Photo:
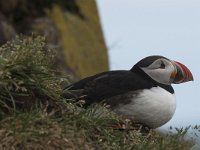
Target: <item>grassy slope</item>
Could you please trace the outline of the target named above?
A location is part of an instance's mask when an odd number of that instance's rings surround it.
[[[185,130],[176,130],[179,132],[174,135],[161,135],[153,130],[147,133],[143,133],[138,129],[133,129],[133,126],[123,120],[102,106],[94,105],[86,109],[79,107],[70,100],[65,99],[60,96],[61,92],[60,85],[64,78],[57,75],[52,69],[53,56],[52,51],[48,50],[42,37],[29,37],[25,38],[19,37],[0,48],[0,90],[0,119],[0,149],[10,150],[11,149],[21,150],[26,149],[40,150],[67,149],[80,149],[84,150],[91,149],[111,149],[115,150],[148,149],[157,149],[168,150],[172,149],[179,150],[186,150],[193,146],[193,142],[187,141],[184,140]],[[112,127],[114,125],[120,122],[125,122],[125,129],[121,130],[118,130]]]

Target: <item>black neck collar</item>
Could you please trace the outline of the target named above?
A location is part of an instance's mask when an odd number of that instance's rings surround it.
[[[140,75],[141,76],[146,80],[151,81],[149,82],[153,83],[154,86],[155,84],[155,88],[157,86],[161,87],[167,91],[173,94],[174,92],[174,90],[172,86],[170,85],[163,84],[156,81],[149,77],[141,68],[136,65],[132,67],[130,71]]]

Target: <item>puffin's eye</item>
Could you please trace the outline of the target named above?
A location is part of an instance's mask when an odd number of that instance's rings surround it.
[[[160,65],[161,70],[162,69],[165,69],[165,65],[163,61],[162,61]]]

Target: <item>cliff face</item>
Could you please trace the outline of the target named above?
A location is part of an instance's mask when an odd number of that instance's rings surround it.
[[[6,1],[0,0],[0,44],[3,44],[17,34],[23,34],[27,35],[34,34],[44,35],[46,38],[49,47],[55,49],[57,52],[57,67],[63,70],[72,75],[76,78],[81,78],[100,72],[108,70],[108,59],[107,52],[103,37],[99,20],[98,13],[95,0],[81,1],[83,0],[71,0],[69,1],[61,0],[58,2],[55,0],[50,2],[47,0],[36,0],[29,4],[28,1],[20,0],[8,0]]]

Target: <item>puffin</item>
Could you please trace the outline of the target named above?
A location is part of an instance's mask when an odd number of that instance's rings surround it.
[[[67,86],[63,90],[63,92],[68,91],[68,93],[63,95],[67,98],[72,98],[78,101],[80,99],[84,100],[86,106],[90,105],[94,103],[102,103],[108,105],[110,109],[120,116],[130,119],[130,120],[139,122],[144,125],[150,128],[157,128],[163,125],[169,121],[175,113],[176,107],[176,102],[175,93],[173,88],[171,84],[178,84],[190,81],[193,81],[193,76],[190,70],[186,66],[181,63],[167,58],[162,56],[156,55],[152,55],[144,58],[138,62],[129,70],[118,70],[102,72],[92,76],[87,77],[79,81]]]

